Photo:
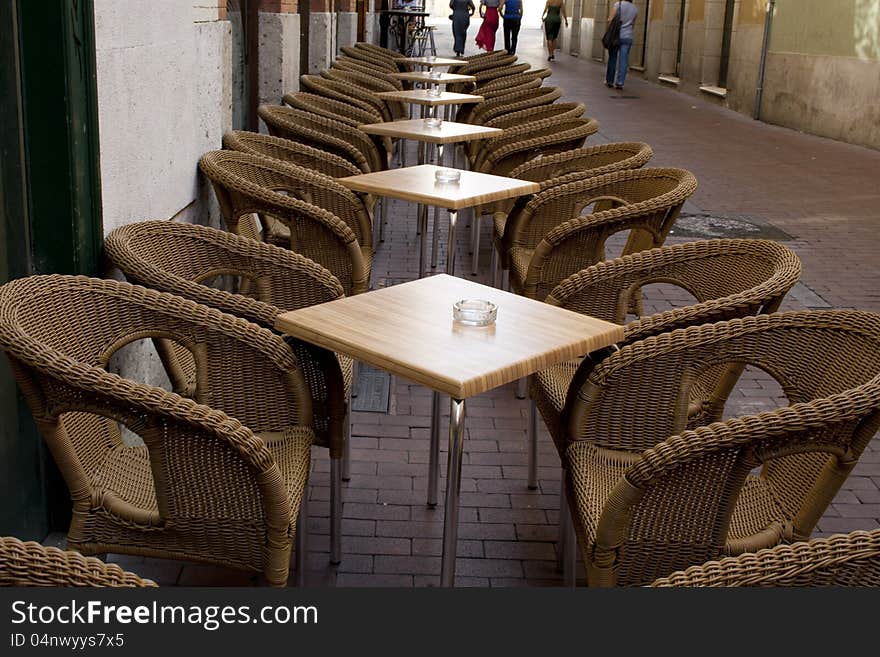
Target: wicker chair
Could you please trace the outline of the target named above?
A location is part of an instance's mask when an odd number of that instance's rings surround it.
[[[394,61],[403,58],[402,54],[396,51],[367,42],[355,42],[354,48],[368,51],[376,54],[386,59]]]
[[[223,135],[223,145],[225,149],[271,158],[316,171],[334,178],[356,175],[364,172],[347,160],[332,153],[279,137],[244,131],[231,131]]]
[[[485,82],[479,85],[480,94],[488,92],[516,87],[526,82],[530,82],[534,80],[544,80],[552,75],[552,70],[545,68],[538,69],[529,69],[521,73],[499,77]]]
[[[228,231],[254,239],[266,238],[266,231],[261,235],[252,219],[256,213],[265,227],[268,218],[285,226],[289,236],[287,245],[294,251],[324,266],[341,282],[346,296],[366,291],[370,274],[371,244],[360,245],[358,232],[367,240],[371,240],[371,232],[362,217],[349,216],[352,225],[329,211],[294,197],[307,189],[311,193],[324,185],[333,196],[338,185],[329,186],[331,179],[292,165],[248,154],[229,151],[215,151],[203,155],[198,166],[212,182]],[[338,207],[344,206],[347,195],[338,190]]]
[[[521,86],[513,89],[498,90],[497,95],[486,97],[483,103],[476,104],[468,113],[464,113],[460,110],[457,116],[457,121],[481,125],[501,115],[553,103],[562,96],[562,90],[556,87],[549,87],[535,86],[530,88]]]
[[[470,74],[476,78],[476,84],[478,90],[494,81],[501,80],[508,77],[525,74],[531,69],[530,65],[526,63],[522,63],[503,67],[494,67],[476,71]]]
[[[775,547],[709,562],[673,573],[652,583],[653,587],[880,587],[880,528],[869,532],[861,530],[805,542],[779,545]]]
[[[737,555],[788,542],[806,540],[880,426],[880,315],[851,311],[811,311],[757,316],[676,330],[630,344],[593,367],[576,393],[585,411],[570,417],[569,445],[565,452],[567,490],[589,585],[645,585],[672,572],[727,555]],[[686,430],[688,389],[694,374],[716,366],[751,364],[773,374],[792,406]]]
[[[115,564],[105,563],[95,557],[87,557],[72,551],[64,551],[54,547],[45,547],[33,541],[23,542],[14,537],[0,537],[0,587],[156,587],[154,582],[123,570]]]
[[[328,80],[348,84],[361,89],[371,94],[398,91],[398,87],[375,76],[358,72],[335,69],[322,71],[321,76]],[[406,105],[399,101],[384,99],[387,109],[390,114],[390,120],[398,120],[408,118],[408,110]]]
[[[584,180],[616,171],[642,168],[654,154],[649,145],[639,142],[625,142],[605,144],[566,151],[531,160],[513,169],[508,176],[540,183],[542,192],[558,185]],[[509,270],[509,264],[506,260],[501,264],[504,254],[503,241],[508,218],[513,211],[520,212],[532,197],[522,197],[518,199],[493,204],[483,208],[483,212],[493,212],[493,248],[491,270],[493,274],[493,283],[497,288],[500,284],[500,269]]]
[[[291,549],[308,479],[313,431],[310,391],[295,354],[283,339],[267,330],[183,298],[116,281],[53,275],[17,279],[0,288],[0,341],[35,420],[69,488],[74,505],[67,546],[84,554],[118,553],[206,562],[263,573],[270,584],[280,586],[287,583]],[[109,373],[106,368],[113,354],[132,341],[146,338],[172,340],[185,349],[196,366],[197,382],[191,399]],[[123,442],[120,424],[141,436],[145,446],[128,446]],[[305,563],[300,542],[298,563]]]
[[[353,105],[365,111],[378,114],[384,122],[392,119],[391,113],[384,101],[373,93],[361,87],[339,80],[332,80],[320,76],[308,75],[303,75],[300,79],[303,91]]]
[[[283,97],[283,103],[293,108],[342,122],[356,128],[361,125],[382,122],[384,117],[377,111],[366,111],[354,105],[311,93],[303,92],[287,93]]]
[[[344,296],[341,284],[323,267],[291,251],[207,227],[163,221],[150,221],[118,227],[105,238],[105,252],[129,282],[178,295],[242,318],[272,330],[278,314],[334,300]],[[331,542],[331,562],[338,563],[341,557],[341,539],[342,501],[341,497],[342,461],[348,437],[347,404],[352,386],[352,360],[343,356],[333,357],[323,350],[291,340],[312,394],[315,444],[329,449],[331,462],[330,538]],[[167,368],[175,391],[181,394],[191,389],[195,373],[174,366]],[[218,272],[237,277],[241,281],[238,294],[208,286]],[[173,362],[174,353],[165,353],[158,344],[164,363]]]
[[[505,69],[514,66],[517,59],[516,55],[509,55],[504,51],[495,51],[488,53],[482,53],[471,58],[467,59],[467,63],[453,67],[450,67],[450,71],[457,74],[472,75],[482,71],[497,69]]]
[[[625,255],[662,246],[684,203],[696,189],[696,180],[690,172],[680,169],[639,169],[614,172],[586,180],[555,186],[534,196],[524,207],[522,212],[512,213],[506,225],[502,242],[503,261],[510,264],[509,279],[511,289],[530,298],[543,300],[564,278],[605,259],[605,243],[611,235],[629,230],[629,237],[621,255]],[[591,206],[594,212],[582,215],[583,210]]]
[[[396,72],[400,70],[392,57],[386,56],[380,53],[367,49],[356,47],[343,46],[339,49],[342,54],[357,60],[361,60],[367,63],[382,67],[391,72]]]
[[[625,339],[616,346],[621,347],[654,335],[684,327],[777,311],[785,295],[798,281],[801,270],[799,258],[785,246],[771,241],[734,239],[693,242],[658,248],[598,263],[563,280],[543,301],[553,305],[618,324],[625,324]],[[569,361],[536,373],[530,380],[531,409],[529,435],[532,456],[537,443],[534,411],[538,408],[561,455],[567,443],[566,418],[578,413],[579,401],[572,386],[579,361]],[[633,297],[639,297],[641,288],[655,282],[671,284],[688,291],[698,303],[639,318],[627,323],[627,316]],[[705,396],[721,393],[719,372],[713,370],[692,388],[691,414],[701,406]],[[690,428],[709,422],[694,423],[692,418]],[[713,415],[708,422],[720,419],[720,415]]]
[[[504,143],[514,143],[528,136],[540,136],[532,133],[528,128],[536,122],[548,119],[573,119],[580,118],[586,109],[582,103],[553,103],[501,115],[486,123],[486,126],[505,130],[503,137],[508,138],[501,141],[501,137],[487,140],[474,140],[467,143],[467,154],[470,162],[477,162],[481,159],[479,154],[487,147],[492,147]]]
[[[401,90],[404,88],[403,81],[398,78],[392,77],[392,74],[382,67],[377,67],[362,61],[343,56],[337,59],[331,64],[331,68],[346,72],[353,72],[373,76],[383,82],[391,85],[396,89]]]
[[[262,105],[258,110],[260,116],[269,129],[270,134],[293,141],[298,141],[314,147],[329,151],[353,162],[363,170],[365,166],[369,172],[383,170],[388,166],[389,156],[365,133],[343,122],[289,107]]]

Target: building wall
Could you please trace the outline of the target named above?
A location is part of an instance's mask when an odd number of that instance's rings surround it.
[[[831,3],[814,0],[777,0],[768,52],[761,113],[762,120],[857,144],[880,148],[880,0],[841,0]]]
[[[231,126],[230,25],[218,17],[218,6],[197,6],[178,0],[95,0],[95,28],[103,215],[105,234],[117,226],[146,219],[172,219],[216,223],[208,188],[199,179],[197,161],[203,152],[220,147],[222,133]]]
[[[772,123],[880,149],[880,29],[880,0],[776,0],[767,53],[760,118]],[[680,91],[705,97],[740,112],[754,115],[768,2],[764,0],[734,0],[726,88],[719,91],[726,0],[686,0],[683,7],[682,0],[634,0],[640,11],[630,58],[631,74],[673,85]],[[576,36],[565,30],[563,51],[602,61],[606,55],[601,42],[612,0],[581,0],[579,45],[572,42]]]

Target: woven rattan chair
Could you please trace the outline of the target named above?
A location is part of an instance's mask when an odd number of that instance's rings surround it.
[[[400,70],[395,63],[393,58],[367,49],[355,47],[343,46],[339,49],[343,55],[375,65],[380,66],[391,72],[396,72]]]
[[[328,80],[345,83],[361,89],[370,94],[399,91],[397,86],[376,76],[358,72],[335,69],[322,70],[321,76]],[[408,110],[406,105],[400,101],[384,100],[392,121],[408,118]]]
[[[366,111],[354,105],[314,94],[303,92],[284,94],[283,102],[290,107],[340,121],[356,128],[361,125],[382,122],[382,115],[377,111]]]
[[[533,87],[520,86],[516,88],[500,90],[495,95],[487,97],[485,101],[474,106],[468,113],[464,113],[460,110],[457,116],[457,121],[481,125],[501,115],[553,103],[563,95],[561,89],[554,87],[533,86]]]
[[[570,417],[570,444],[565,452],[566,480],[575,526],[589,585],[641,585],[685,568],[727,555],[737,555],[788,542],[806,540],[880,426],[880,315],[851,311],[809,311],[757,316],[676,330],[630,344],[585,372],[577,393],[585,412]],[[773,374],[792,405],[775,410],[687,430],[687,401],[694,374],[731,363],[738,371],[745,362]]]
[[[244,131],[231,131],[223,135],[223,147],[227,149],[275,159],[317,171],[334,178],[356,175],[364,173],[349,161],[332,153],[279,137]]]
[[[178,295],[242,318],[272,330],[278,314],[334,300],[344,296],[341,284],[327,270],[302,256],[274,246],[207,227],[163,221],[150,221],[118,227],[105,238],[105,250],[109,258],[123,273],[129,282]],[[312,394],[315,444],[329,449],[331,462],[330,537],[332,563],[339,563],[341,556],[341,528],[342,512],[341,483],[343,476],[342,457],[347,446],[349,422],[347,406],[352,384],[352,360],[342,356],[332,357],[323,350],[291,340]],[[181,394],[191,389],[195,372],[185,370],[174,363],[174,352],[164,351],[161,342],[158,346],[163,362],[174,364],[167,368],[174,389]],[[238,294],[210,286],[219,271],[241,280]]]
[[[503,143],[516,143],[526,137],[538,136],[542,133],[534,134],[528,128],[536,122],[548,119],[565,119],[580,118],[586,109],[582,103],[554,103],[539,106],[499,116],[486,123],[486,126],[505,130],[506,140],[496,141],[501,138],[486,140],[474,140],[467,143],[467,154],[470,162],[480,162],[480,154],[486,147],[491,148]]]
[[[263,573],[271,585],[287,583],[291,548],[308,478],[313,433],[310,391],[295,354],[282,338],[263,328],[183,298],[116,281],[54,275],[17,279],[0,288],[0,340],[35,420],[69,488],[74,505],[67,546],[84,554],[117,553],[198,561]],[[191,399],[112,374],[107,369],[111,357],[126,344],[146,338],[174,341],[188,352],[198,377]],[[121,424],[142,437],[144,446],[129,446],[122,440]],[[298,564],[306,562],[299,542]]]
[[[331,69],[336,69],[342,71],[353,72],[373,76],[382,81],[391,85],[396,89],[401,90],[404,88],[403,81],[394,77],[384,68],[375,66],[363,61],[355,60],[351,58],[343,56],[335,60],[331,65]]]
[[[258,110],[260,116],[267,126],[270,134],[332,152],[353,162],[362,169],[366,166],[370,172],[384,170],[388,164],[388,155],[365,133],[343,122],[294,108],[278,106],[262,105]]]
[[[23,542],[13,537],[0,537],[0,586],[31,587],[156,587],[155,583],[124,570],[115,564],[105,563],[95,557],[87,557],[73,551],[64,551],[54,547],[45,547],[33,541]]]
[[[203,155],[198,166],[212,182],[228,231],[254,239],[264,239],[267,232],[259,233],[253,218],[256,214],[265,227],[267,218],[286,227],[287,235],[277,231],[283,245],[325,267],[340,281],[346,294],[351,295],[366,291],[369,283],[371,252],[371,230],[353,205],[347,216],[351,225],[331,212],[296,197],[307,193],[316,193],[322,185],[336,198],[337,207],[344,207],[348,197],[332,179],[285,163],[243,153],[228,151],[215,151]],[[368,242],[362,246],[358,238],[359,232]],[[326,197],[313,197],[316,202]]]
[[[869,531],[860,530],[805,542],[779,545],[775,547],[709,562],[673,573],[652,583],[654,587],[880,587],[880,529]]]
[[[520,212],[512,213],[506,225],[502,242],[503,265],[508,261],[510,265],[509,281],[511,289],[530,298],[543,300],[564,278],[605,259],[605,243],[614,234],[629,230],[630,234],[621,256],[662,246],[684,203],[696,189],[696,180],[690,172],[680,169],[638,169],[614,172],[586,180],[555,186],[534,196]],[[592,214],[581,214],[590,207],[594,208]]]
[[[798,282],[801,270],[799,258],[784,245],[764,240],[710,240],[662,247],[598,263],[565,279],[545,298],[546,303],[618,324],[625,324],[625,337],[618,347],[661,333],[684,327],[777,311],[786,293]],[[531,409],[529,430],[530,452],[530,486],[535,487],[534,473],[536,464],[532,461],[537,443],[536,425],[534,411],[538,409],[561,455],[567,443],[566,418],[578,413],[579,400],[570,389],[580,361],[569,361],[536,373],[530,380]],[[639,318],[627,323],[628,310],[634,297],[640,297],[640,288],[657,281],[684,289],[696,299],[694,304]],[[709,380],[703,380],[694,389],[691,414],[699,407],[705,395],[722,394],[718,372],[713,371]],[[721,417],[717,415],[709,418],[710,422]]]
[[[450,67],[450,71],[458,74],[469,75],[476,75],[476,73],[483,71],[497,69],[505,69],[514,66],[517,59],[516,55],[509,55],[503,51],[494,51],[489,53],[482,53],[467,60],[467,63],[453,67]]]
[[[566,151],[530,160],[515,168],[509,173],[509,177],[539,182],[542,192],[555,186],[587,179],[621,170],[637,169],[647,164],[654,153],[648,144],[638,142],[622,142],[605,144]],[[491,270],[493,274],[493,285],[499,287],[501,268],[498,257],[503,255],[503,237],[510,212],[521,212],[531,197],[522,197],[517,199],[484,206],[483,211],[493,213],[493,246]],[[502,268],[508,270],[510,264],[505,261]]]
[[[352,104],[363,110],[379,114],[384,122],[392,119],[391,113],[384,101],[373,93],[361,87],[338,79],[334,80],[312,75],[303,75],[300,79],[302,91],[326,97],[340,102]]]
[[[387,59],[394,61],[402,58],[404,56],[397,51],[367,42],[356,42],[353,48],[364,50],[375,53]]]

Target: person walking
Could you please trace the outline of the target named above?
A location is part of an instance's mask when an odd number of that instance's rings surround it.
[[[476,37],[476,43],[477,47],[490,52],[494,50],[496,34],[499,22],[498,10],[501,0],[481,0],[479,11],[483,21]]]
[[[520,30],[523,10],[522,7],[522,0],[503,0],[500,12],[503,18],[503,25],[505,49],[509,55],[515,54],[517,45],[518,34]]]
[[[555,53],[558,36],[563,18],[568,28],[568,19],[565,11],[564,0],[547,0],[542,17],[547,45],[548,53],[548,61],[555,61]]]
[[[475,13],[475,7],[472,0],[450,0],[449,6],[452,11],[450,17],[452,21],[452,29],[454,40],[454,51],[456,56],[460,57],[464,55],[467,33],[470,22],[470,17]]]
[[[618,0],[613,6],[611,15],[609,17],[609,24],[617,13],[620,18],[620,42],[618,47],[610,49],[606,73],[606,87],[622,90],[624,85],[628,69],[628,60],[633,41],[634,24],[638,13],[638,8],[629,0]]]

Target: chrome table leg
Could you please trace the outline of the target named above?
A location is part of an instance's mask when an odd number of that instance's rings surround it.
[[[429,452],[427,505],[430,507],[436,507],[438,501],[439,491],[440,466],[439,462],[440,456],[440,415],[441,393],[434,391],[432,395],[431,427]]]
[[[455,230],[458,216],[458,212],[454,210],[449,211],[448,237],[447,241],[448,247],[446,266],[445,274],[454,275],[456,246],[455,237]]]
[[[528,488],[535,491],[538,487],[537,474],[537,455],[538,449],[537,426],[537,411],[535,402],[531,399],[529,410],[528,438],[529,442],[528,465]]]
[[[445,512],[442,551],[441,576],[440,582],[443,587],[454,587],[458,530],[459,500],[460,493],[462,456],[465,424],[465,400],[451,398],[450,410],[449,448],[447,478],[445,501]]]

